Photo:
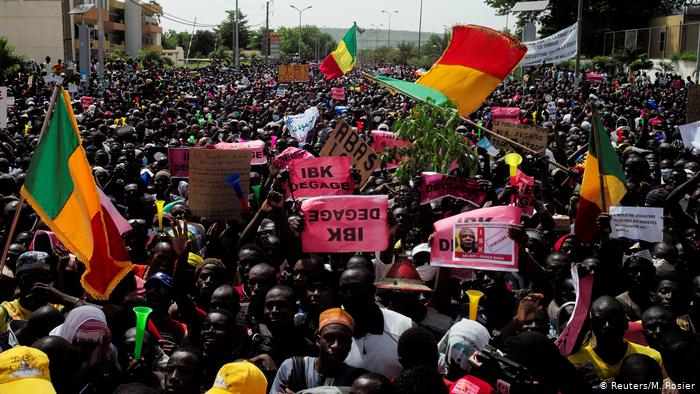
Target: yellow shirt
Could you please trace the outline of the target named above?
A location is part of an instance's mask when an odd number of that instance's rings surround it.
[[[11,301],[5,301],[0,304],[0,334],[6,333],[8,329],[8,325],[11,320],[28,320],[33,311],[27,309],[21,306],[18,298]],[[54,307],[59,310],[63,310],[63,306],[55,304],[47,304]]]
[[[600,358],[593,349],[593,343],[588,344],[578,352],[569,356],[568,360],[575,365],[583,365],[590,362],[594,367],[598,377],[604,380],[613,378],[618,375],[622,361],[626,357],[632,354],[644,354],[654,359],[661,367],[664,378],[667,376],[660,353],[652,348],[645,346],[636,344],[625,340],[628,346],[624,357],[616,364],[608,364]]]

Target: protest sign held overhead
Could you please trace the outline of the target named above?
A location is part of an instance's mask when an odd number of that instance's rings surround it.
[[[284,121],[291,135],[298,140],[300,146],[306,145],[306,138],[308,134],[314,127],[319,116],[318,108],[314,107],[309,107],[304,113],[285,117]]]
[[[404,140],[400,138],[396,138],[395,133],[387,131],[373,130],[371,133],[373,140],[372,148],[380,155],[384,152],[385,148],[396,148],[410,145],[413,144],[409,141]],[[385,168],[390,169],[398,167],[400,160],[397,149],[394,149],[394,159],[387,163]]]
[[[557,63],[574,58],[577,53],[577,23],[550,36],[534,41],[524,43],[527,47],[527,52],[520,64],[522,67],[539,65],[553,63]]]
[[[523,124],[519,124],[499,122],[495,122],[491,130],[496,134],[508,138],[540,153],[544,153],[546,149],[548,136],[548,131],[544,128]],[[490,140],[494,146],[500,149],[508,150],[511,146],[502,139],[495,137]]]
[[[292,161],[300,159],[315,157],[311,153],[303,149],[292,147],[287,147],[283,152],[276,156],[273,162],[274,166],[280,170],[286,169]]]
[[[465,222],[454,224],[453,240],[454,244],[453,261],[463,263],[465,268],[507,271],[517,271],[517,246],[513,240],[509,238],[507,233],[508,223],[480,222]]]
[[[277,82],[281,83],[286,82],[301,82],[308,81],[309,77],[308,64],[291,64],[289,65],[279,65],[278,70],[278,77]]]
[[[377,168],[380,162],[379,157],[375,151],[343,120],[340,120],[331,134],[320,152],[321,156],[349,156],[352,165],[360,172],[362,177],[361,186],[368,180],[375,168]]]
[[[534,177],[530,177],[518,170],[516,177],[517,189],[518,196],[517,201],[517,206],[521,208],[523,215],[532,216],[534,212],[534,206],[533,206],[535,197],[534,192],[535,181]]]
[[[327,157],[300,159],[292,161],[289,166],[290,187],[291,195],[295,199],[321,196],[348,195],[352,194],[354,187],[351,176],[349,158],[336,155],[335,157]]]
[[[491,107],[491,117],[492,121],[496,121],[508,123],[519,123],[520,111],[519,107]]]
[[[485,192],[476,180],[430,172],[424,172],[421,174],[422,182],[418,188],[420,196],[420,204],[428,204],[435,201],[438,201],[445,197],[452,197],[468,201],[476,206],[480,206],[486,196]]]
[[[340,87],[334,87],[336,88],[331,88],[331,98],[334,100],[345,100],[346,96],[346,93],[344,88]]]
[[[513,270],[516,267],[501,264],[497,264],[493,266],[485,263],[479,263],[471,264],[462,260],[454,260],[454,225],[460,223],[501,223],[512,224],[520,222],[521,210],[519,207],[509,206],[499,206],[474,210],[458,214],[439,221],[434,224],[435,235],[432,241],[431,248],[431,265],[436,266],[463,268],[481,267],[479,269]]]
[[[262,165],[267,164],[267,158],[264,153],[265,142],[259,140],[250,141],[237,143],[231,143],[221,142],[217,143],[213,148],[218,149],[249,150],[251,153],[251,165]]]
[[[314,252],[326,252],[333,253],[382,251],[387,248],[389,241],[389,230],[387,224],[388,196],[342,196],[318,197],[305,200],[302,204],[301,209],[304,215],[304,228],[301,235],[302,239],[302,248],[305,253]]]
[[[168,148],[168,159],[170,168],[170,172],[171,176],[176,177],[188,177],[189,152],[189,148]]]
[[[700,149],[700,120],[692,123],[686,124],[679,126],[679,128],[683,144],[686,148],[695,149]]]
[[[242,150],[202,149],[194,148],[189,150],[189,179],[188,204],[193,214],[215,220],[238,220],[244,211],[249,188],[250,170],[250,150]]]
[[[663,208],[640,207],[610,206],[612,237],[651,242],[663,242]]]

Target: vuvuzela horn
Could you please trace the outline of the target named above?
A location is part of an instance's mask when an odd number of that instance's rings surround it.
[[[469,319],[475,321],[477,320],[478,306],[480,299],[485,295],[482,291],[470,289],[465,292],[469,298]]]

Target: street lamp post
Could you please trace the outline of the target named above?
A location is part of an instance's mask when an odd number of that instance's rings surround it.
[[[299,58],[301,61],[301,50],[302,30],[301,32],[302,24],[302,15],[303,11],[305,11],[311,8],[312,8],[312,6],[308,6],[302,9],[300,9],[293,5],[289,6],[299,12],[299,29],[298,50]]]
[[[391,12],[384,10],[383,10],[380,12],[387,14],[389,19],[388,22],[388,32],[387,45],[390,46],[390,42],[391,26],[391,18],[392,14],[400,12],[397,10],[391,11]]]

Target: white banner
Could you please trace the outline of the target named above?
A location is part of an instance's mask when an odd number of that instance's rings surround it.
[[[312,130],[319,116],[319,110],[315,107],[311,107],[304,112],[305,113],[285,117],[284,121],[291,135],[298,140],[300,146],[306,145],[306,138],[310,130]]]
[[[556,63],[574,58],[577,53],[577,24],[575,24],[552,35],[536,41],[524,42],[528,50],[520,65],[523,66],[529,66],[540,65],[544,63]]]
[[[679,126],[680,131],[682,140],[685,147],[693,149],[700,149],[700,120],[695,122]]]

